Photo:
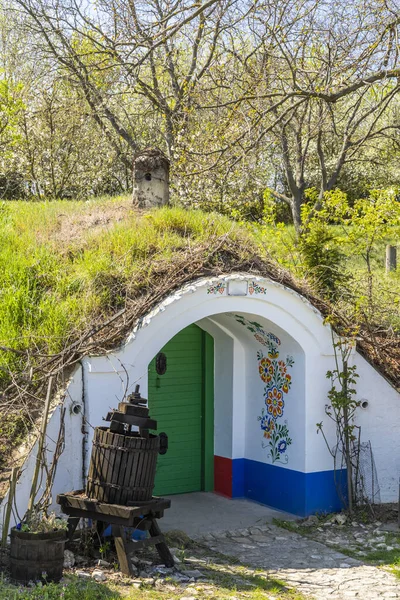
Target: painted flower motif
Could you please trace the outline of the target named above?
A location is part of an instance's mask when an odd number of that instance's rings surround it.
[[[279,372],[283,375],[286,374],[287,371],[286,364],[283,360],[279,360],[278,363],[279,368]]]
[[[268,355],[271,359],[275,359],[279,357],[279,353],[276,348],[271,348],[268,353]]]
[[[272,379],[274,372],[274,368],[272,362],[269,358],[265,357],[260,360],[259,365],[259,373],[262,380],[267,383],[270,383]]]
[[[278,345],[281,345],[281,342],[279,338],[273,334],[269,332],[268,335],[268,337]]]
[[[219,283],[212,286],[207,289],[207,294],[224,294],[226,287],[225,283],[221,282],[219,282]]]
[[[273,419],[272,418],[265,415],[265,416],[262,417],[261,422],[261,428],[264,432],[264,436],[266,439],[270,439],[273,432],[275,428],[275,423]]]
[[[265,294],[267,293],[267,289],[266,288],[261,286],[256,282],[253,281],[249,286],[249,292],[251,295],[255,293]]]
[[[287,374],[285,377],[285,380],[282,386],[282,389],[284,393],[288,393],[291,383],[291,376]]]
[[[260,334],[256,333],[254,335],[255,339],[265,346],[266,344],[265,340],[264,339]]]
[[[287,447],[287,443],[283,438],[278,444],[277,448],[279,453],[282,454],[286,451]]]
[[[283,395],[282,391],[275,387],[268,390],[267,395],[265,401],[267,408],[267,412],[275,419],[283,415],[283,411],[284,405]]]

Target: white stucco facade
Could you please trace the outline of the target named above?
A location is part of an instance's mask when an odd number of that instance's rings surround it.
[[[102,356],[85,358],[74,374],[66,391],[65,450],[59,461],[53,494],[83,488],[90,456],[93,428],[103,424],[103,417],[140,383],[142,396],[147,397],[148,364],[164,345],[185,327],[194,323],[209,333],[214,341],[214,451],[219,477],[230,479],[221,483],[221,490],[230,489],[230,496],[244,496],[300,515],[339,508],[333,478],[333,463],[322,436],[315,425],[323,420],[327,437],[334,443],[335,437],[333,424],[326,418],[325,409],[330,383],[325,373],[335,368],[331,328],[325,324],[321,315],[306,299],[290,289],[269,279],[243,274],[235,274],[211,279],[202,279],[175,292],[142,319],[121,348]],[[355,352],[352,358],[358,369],[357,398],[368,402],[368,407],[357,410],[357,422],[362,428],[362,440],[371,442],[383,502],[396,500],[400,473],[400,450],[396,442],[400,424],[400,394],[363,358]],[[26,506],[34,457],[34,450],[27,462],[17,487],[18,514],[23,515]],[[51,416],[48,433],[50,455],[58,427],[59,408]],[[216,478],[215,488],[218,492],[220,483]]]

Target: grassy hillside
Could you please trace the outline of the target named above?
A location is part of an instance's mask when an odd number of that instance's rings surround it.
[[[104,199],[86,202],[64,202],[38,203],[12,202],[3,204],[0,213],[0,344],[18,350],[40,347],[49,353],[57,352],[80,335],[88,326],[122,308],[128,296],[151,281],[153,267],[156,263],[173,261],[175,254],[190,246],[206,244],[210,238],[226,235],[233,240],[245,239],[244,248],[250,243],[249,235],[237,225],[218,215],[172,209],[167,209],[141,215],[132,210],[130,201],[125,198]],[[3,366],[15,367],[19,359],[16,353],[3,352],[0,358]],[[8,377],[4,369],[0,376]]]
[[[304,262],[291,228],[242,226],[218,214],[171,208],[141,214],[133,210],[129,198],[119,197],[79,202],[62,201],[42,203],[10,202],[0,204],[0,345],[19,350],[41,347],[48,352],[57,352],[86,329],[89,324],[112,314],[124,306],[128,296],[149,285],[154,270],[160,262],[173,263],[175,254],[198,247],[210,247],[210,242],[222,236],[239,244],[243,257],[257,255],[261,258],[272,257],[299,278],[312,280],[312,270]],[[336,304],[349,313],[353,302],[363,303],[369,286],[364,260],[350,249],[341,269],[346,271],[348,279]],[[400,296],[400,270],[386,277],[384,269],[384,244],[376,244],[372,253],[373,285],[383,307],[389,302],[395,308],[396,298]],[[5,377],[4,366],[14,366],[19,358],[4,351],[0,356],[3,369],[0,378]],[[397,328],[396,316],[399,312],[394,310],[387,318]],[[381,321],[385,319],[382,310]]]
[[[32,426],[42,406],[48,374],[55,374],[61,387],[68,371],[83,354],[90,352],[96,353],[117,345],[134,325],[136,319],[173,288],[201,276],[239,270],[251,270],[255,260],[260,261],[261,252],[251,234],[237,224],[219,215],[171,208],[145,213],[134,211],[128,198],[105,198],[86,202],[60,202],[42,203],[8,202],[0,205],[0,377],[0,409],[2,413],[0,424],[0,457],[6,460],[11,441],[18,443]],[[106,328],[102,325],[122,310],[124,315]]]
[[[136,320],[172,289],[201,276],[241,270],[268,274],[310,296],[318,289],[318,281],[312,269],[304,261],[290,228],[241,225],[217,214],[176,208],[166,208],[149,212],[134,211],[129,198],[119,197],[79,202],[60,201],[43,203],[9,202],[0,204],[0,382],[2,419],[0,425],[0,456],[6,457],[11,441],[18,442],[32,425],[43,400],[48,374],[55,373],[61,386],[66,367],[71,366],[86,352],[100,352],[117,345],[131,329]],[[379,243],[373,253],[373,281],[367,276],[362,257],[349,251],[341,264],[346,276],[333,306],[352,322],[357,318],[366,334],[366,350],[377,364],[389,370],[392,381],[396,382],[399,366],[398,349],[400,273],[384,276],[384,244]],[[382,334],[385,338],[385,353],[374,350],[374,344]],[[295,275],[297,283],[271,261],[270,256]],[[122,317],[115,321],[113,315],[120,313]],[[389,330],[391,336],[389,345],[386,334]]]

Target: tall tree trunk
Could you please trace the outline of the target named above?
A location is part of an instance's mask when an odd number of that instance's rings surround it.
[[[300,233],[301,227],[301,214],[302,194],[301,190],[298,190],[294,193],[292,193],[291,204],[291,209],[293,220],[294,225],[296,233]]]

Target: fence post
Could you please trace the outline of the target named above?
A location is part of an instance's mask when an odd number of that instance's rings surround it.
[[[391,271],[395,271],[397,267],[397,247],[395,246],[387,245],[386,248],[386,273],[389,273]]]

